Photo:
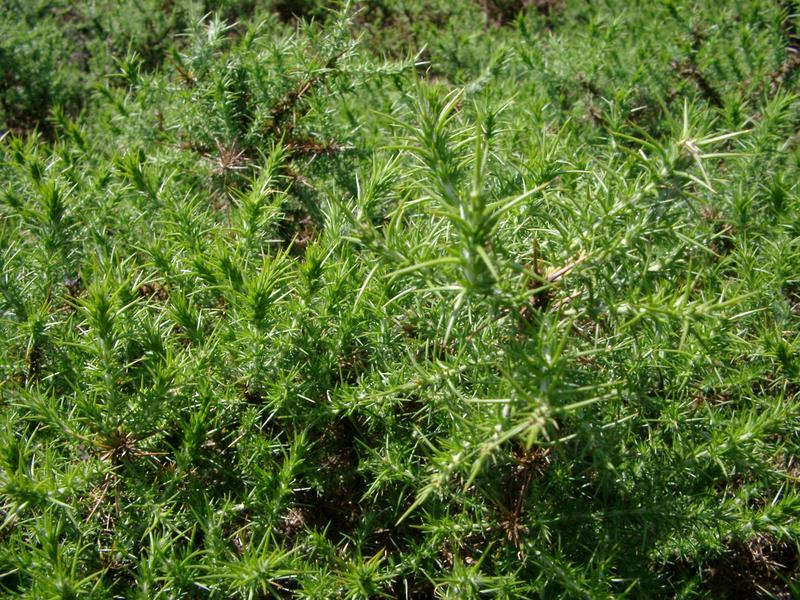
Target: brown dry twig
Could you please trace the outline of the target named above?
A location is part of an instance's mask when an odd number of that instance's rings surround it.
[[[236,171],[248,168],[246,164],[245,149],[239,150],[235,142],[228,147],[224,146],[219,140],[215,140],[215,144],[217,149],[217,154],[215,158],[208,152],[203,153],[204,157],[216,164],[215,173],[220,175],[224,175],[231,171]]]
[[[534,239],[532,251],[532,271],[526,271],[531,276],[527,287],[532,291],[528,301],[520,310],[520,315],[527,320],[531,317],[534,310],[542,311],[552,307],[557,309],[580,295],[580,291],[574,293],[553,305],[554,293],[553,287],[578,266],[587,259],[588,255],[584,254],[563,266],[549,271],[544,271],[538,256],[538,243]]]

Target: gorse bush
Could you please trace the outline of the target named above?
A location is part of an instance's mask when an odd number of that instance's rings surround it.
[[[27,598],[414,598],[791,597],[798,594],[798,379],[800,375],[800,258],[798,6],[765,0],[725,3],[441,2],[142,2],[111,11],[111,3],[11,2],[1,18],[0,161],[0,588],[5,596]]]

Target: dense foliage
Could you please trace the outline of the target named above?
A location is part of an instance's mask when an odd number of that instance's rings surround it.
[[[371,0],[340,6],[316,0],[93,0],[5,0],[0,20],[0,585],[3,596],[29,598],[605,598],[791,598],[799,589],[800,367],[800,5],[790,1]]]

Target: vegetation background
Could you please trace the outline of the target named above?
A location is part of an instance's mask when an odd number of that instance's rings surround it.
[[[344,5],[320,0],[2,0],[0,29],[0,589],[6,598],[790,598],[799,596],[800,189],[800,5],[794,1],[367,0]]]

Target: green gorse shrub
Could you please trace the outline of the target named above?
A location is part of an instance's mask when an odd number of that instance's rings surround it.
[[[0,174],[0,590],[10,598],[644,598],[791,597],[798,593],[798,383],[800,368],[798,10],[792,2],[415,2],[181,2],[69,3],[10,3],[0,20]]]

